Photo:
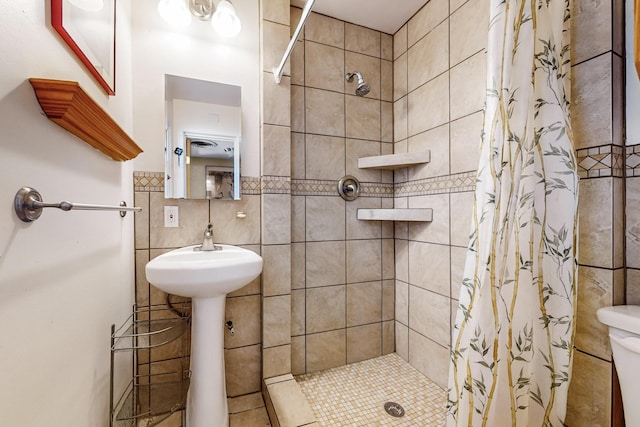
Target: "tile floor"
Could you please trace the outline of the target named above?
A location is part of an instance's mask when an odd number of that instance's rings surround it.
[[[302,391],[309,401],[318,421],[323,427],[404,426],[440,427],[445,425],[445,410],[446,392],[394,353],[385,356],[345,366],[296,377]],[[382,405],[389,401],[399,403],[407,413],[401,418],[395,418],[386,413]]]

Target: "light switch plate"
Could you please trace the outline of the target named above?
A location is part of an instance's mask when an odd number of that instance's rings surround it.
[[[179,206],[164,206],[164,227],[179,227]]]

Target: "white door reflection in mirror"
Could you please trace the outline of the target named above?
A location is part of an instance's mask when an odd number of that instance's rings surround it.
[[[240,199],[240,173],[241,107],[240,103],[241,87],[183,77],[165,75],[165,198],[211,199]]]

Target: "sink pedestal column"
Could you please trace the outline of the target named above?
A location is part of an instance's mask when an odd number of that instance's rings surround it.
[[[224,322],[226,294],[219,297],[192,299],[192,325],[190,366],[191,372],[186,408],[186,417],[187,427],[228,427],[228,412],[225,377],[224,352]]]

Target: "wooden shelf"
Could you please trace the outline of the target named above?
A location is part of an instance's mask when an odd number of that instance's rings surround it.
[[[113,159],[117,161],[131,160],[143,151],[112,118],[81,88],[77,82],[31,78],[29,80],[34,89],[38,102],[49,119]]]
[[[361,208],[357,210],[357,219],[360,220],[395,221],[412,221],[431,222],[433,217],[433,210],[430,208],[416,208],[394,209],[371,209]]]
[[[430,161],[430,150],[415,152],[365,157],[358,159],[358,168],[365,169],[378,169],[393,170],[417,165],[427,163]]]

